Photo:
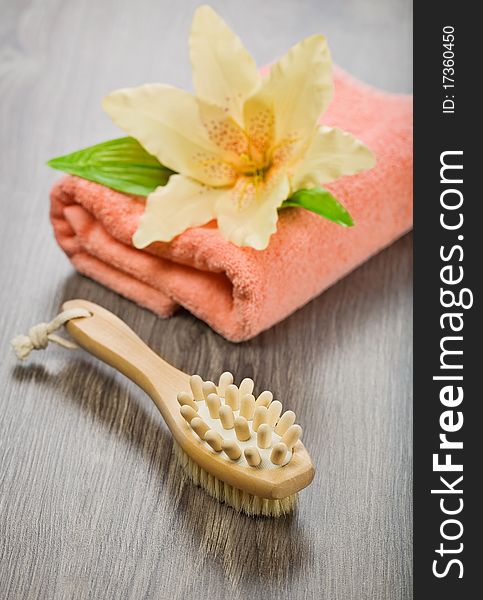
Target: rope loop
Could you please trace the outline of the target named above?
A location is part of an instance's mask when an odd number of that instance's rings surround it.
[[[18,335],[12,339],[11,344],[16,355],[21,360],[26,359],[32,350],[38,350],[47,348],[49,342],[55,343],[65,348],[70,349],[78,348],[75,343],[59,336],[54,333],[67,322],[72,319],[91,316],[91,314],[87,309],[81,308],[73,308],[62,312],[48,323],[43,322],[31,327],[27,335]]]

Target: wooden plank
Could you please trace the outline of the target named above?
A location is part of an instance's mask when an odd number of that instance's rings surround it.
[[[102,95],[117,87],[161,80],[188,88],[190,79],[186,42],[194,1],[173,4],[165,0],[139,2],[35,0],[4,2],[0,12],[0,141],[1,245],[0,328],[4,342],[0,373],[0,590],[1,598],[136,598],[302,598],[399,600],[411,598],[411,235],[404,238],[288,319],[248,343],[231,345],[185,311],[164,321],[75,273],[55,244],[48,219],[48,189],[56,176],[44,166],[46,159],[119,134],[99,107]],[[85,296],[118,314],[158,352],[176,367],[211,378],[228,368],[254,378],[259,388],[269,388],[296,412],[317,471],[315,482],[301,495],[299,509],[290,519],[253,519],[234,513],[185,481],[171,460],[171,438],[155,407],[133,384],[83,353],[51,348],[19,366],[8,353],[8,339],[30,325],[54,315],[62,301]],[[405,0],[321,3],[270,0],[239,2],[214,2],[262,64],[274,58],[302,37],[320,30],[328,36],[336,62],[370,82],[397,91],[410,90],[410,2]]]

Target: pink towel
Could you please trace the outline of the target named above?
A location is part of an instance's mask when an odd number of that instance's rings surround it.
[[[130,241],[144,207],[144,198],[127,195],[74,176],[66,176],[55,184],[51,193],[51,219],[57,241],[77,270],[163,317],[171,316],[179,306],[183,306],[231,341],[247,340],[289,315],[412,227],[412,102],[410,97],[381,92],[361,83],[340,70],[335,71],[335,97],[323,120],[324,124],[340,127],[356,135],[377,155],[377,166],[370,171],[343,178],[327,186],[348,209],[356,223],[354,228],[344,228],[303,209],[293,208],[281,210],[277,233],[272,236],[269,247],[263,251],[237,247],[221,238],[214,222],[185,232],[169,243],[156,243],[144,250],[136,250]]]

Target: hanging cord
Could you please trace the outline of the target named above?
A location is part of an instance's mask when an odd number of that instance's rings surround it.
[[[45,349],[48,345],[49,341],[68,349],[73,349],[78,347],[75,343],[53,333],[67,322],[72,319],[91,316],[91,314],[87,309],[81,308],[72,308],[62,312],[48,323],[40,323],[34,326],[29,330],[28,335],[18,335],[12,339],[11,344],[18,358],[22,360],[26,359],[32,350]]]

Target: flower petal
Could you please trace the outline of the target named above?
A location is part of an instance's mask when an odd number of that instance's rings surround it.
[[[312,134],[320,115],[327,107],[331,100],[333,91],[330,53],[325,38],[320,35],[314,35],[303,40],[295,46],[273,66],[259,91],[245,103],[244,116],[246,124],[254,121],[262,106],[273,113],[275,122],[275,141],[276,145],[297,142],[304,143]]]
[[[203,120],[202,112],[206,111],[211,122],[225,123],[229,118],[222,110],[205,104],[186,92],[170,86],[159,84],[148,84],[136,88],[116,90],[103,99],[103,107],[116,124],[138,140],[147,151],[157,157],[161,163],[175,171],[191,177],[209,185],[220,186],[232,184],[236,176],[233,166],[228,162],[233,155],[217,146]]]
[[[200,117],[210,140],[223,152],[225,159],[235,165],[241,162],[241,155],[246,155],[249,150],[249,141],[246,133],[231,116],[223,111],[217,106],[199,101],[200,107]]]
[[[295,167],[291,177],[291,184],[292,190],[315,186],[335,180],[344,175],[350,175],[371,168],[375,165],[375,158],[371,151],[359,140],[349,133],[336,128],[319,127],[303,158]]]
[[[238,181],[236,186],[219,197],[216,203],[215,210],[219,228],[225,238],[239,246],[249,246],[261,251],[268,246],[271,235],[276,231],[278,216],[277,209],[289,195],[289,183],[287,177],[277,175],[257,187],[251,180],[242,178]]]
[[[254,60],[240,40],[217,14],[208,5],[202,5],[195,11],[189,41],[194,86],[197,96],[226,110],[240,124],[243,104],[246,98],[255,92],[260,83],[260,77]]]
[[[257,162],[263,162],[267,160],[270,150],[274,143],[275,127],[275,119],[274,108],[271,102],[268,102],[266,98],[257,94],[245,102],[244,111],[244,126],[250,141],[250,156]]]
[[[148,196],[145,211],[140,220],[138,228],[134,234],[132,240],[135,248],[143,248],[156,241],[168,242],[188,228],[203,225],[215,217],[214,205],[220,194],[226,192],[213,188],[209,188],[181,175],[172,175],[166,186],[161,186]]]

